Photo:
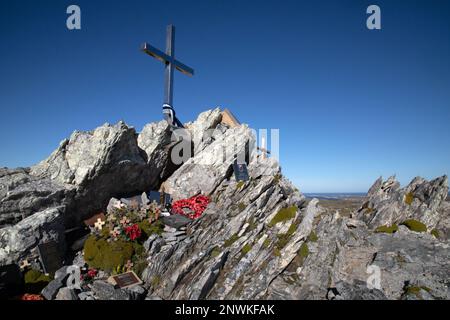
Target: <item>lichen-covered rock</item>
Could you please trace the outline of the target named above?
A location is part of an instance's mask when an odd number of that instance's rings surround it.
[[[435,228],[442,218],[439,210],[444,203],[448,193],[448,180],[447,176],[443,176],[430,181],[418,177],[414,178],[406,187],[400,189],[400,185],[392,176],[384,183],[380,177],[370,189],[368,193],[368,200],[358,212],[356,216],[366,222],[370,227],[375,228],[381,226],[389,226],[395,224],[399,224],[407,220],[412,219],[424,224],[430,231]]]

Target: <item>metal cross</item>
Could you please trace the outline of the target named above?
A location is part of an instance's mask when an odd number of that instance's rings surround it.
[[[159,60],[165,64],[165,84],[164,93],[163,114],[166,120],[170,125],[178,127],[184,127],[177,118],[173,106],[173,94],[174,72],[175,69],[190,76],[194,75],[194,70],[175,59],[175,48],[174,44],[175,36],[175,27],[172,25],[168,25],[167,28],[166,49],[165,53],[147,43],[142,44],[142,51]]]

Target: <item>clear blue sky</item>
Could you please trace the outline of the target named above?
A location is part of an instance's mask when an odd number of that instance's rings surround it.
[[[199,112],[217,106],[229,107],[240,120],[256,128],[280,128],[280,159],[285,174],[304,192],[364,192],[378,176],[396,174],[403,184],[418,175],[430,178],[450,172],[450,1],[402,1],[398,0],[380,1],[266,1],[114,1],[80,0],[36,1],[2,0],[0,4],[0,166],[29,166],[48,156],[73,130],[90,130],[106,122],[114,123],[122,119],[140,131],[145,123],[160,120],[163,94],[163,65],[138,50],[144,40],[163,50],[166,24],[173,23],[176,27],[176,57],[197,71],[193,78],[176,73],[174,104],[180,119],[185,122],[194,119]],[[382,9],[382,31],[369,31],[366,27],[366,7],[377,3]],[[78,3],[82,12],[82,31],[66,30],[66,7]]]

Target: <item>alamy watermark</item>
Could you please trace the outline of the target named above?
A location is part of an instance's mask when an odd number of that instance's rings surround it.
[[[67,17],[66,23],[66,27],[70,30],[80,30],[81,28],[81,10],[79,6],[77,5],[71,5],[67,7],[66,12],[66,13],[70,15]]]

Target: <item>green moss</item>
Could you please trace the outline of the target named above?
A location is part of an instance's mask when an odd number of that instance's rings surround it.
[[[273,250],[273,254],[277,257],[280,257],[281,255],[281,253],[279,249],[278,248],[274,248]]]
[[[437,229],[433,229],[430,233],[436,238],[439,239],[440,237],[439,231]]]
[[[164,228],[164,224],[159,220],[155,221],[156,222],[150,223],[147,219],[138,223],[138,225],[141,230],[144,234],[144,238],[148,238],[150,235],[155,234],[161,235],[163,232]]]
[[[427,226],[419,221],[412,219],[408,219],[401,224],[404,225],[410,229],[411,231],[420,232],[426,232],[427,230]]]
[[[252,245],[250,244],[246,244],[241,250],[241,251],[243,254],[247,254],[252,248]]]
[[[365,209],[365,213],[367,214],[371,214],[374,210],[375,209],[369,207]]]
[[[277,223],[289,220],[294,218],[297,211],[297,207],[296,206],[292,206],[290,207],[281,209],[273,218],[268,225],[271,227],[275,226]]]
[[[265,241],[263,242],[263,246],[266,248],[268,248],[270,246],[271,242],[269,238],[265,239]]]
[[[287,232],[287,236],[288,235],[290,236],[294,234],[298,227],[299,223],[297,222],[293,222],[290,226]]]
[[[287,234],[279,234],[277,235],[278,239],[276,243],[276,248],[280,250],[284,248],[287,244],[290,238],[291,237]]]
[[[276,174],[274,177],[274,181],[273,179],[274,184],[279,184],[280,181],[282,176],[280,175],[282,174]]]
[[[385,226],[387,225],[377,227],[375,230],[376,233],[387,233],[391,234],[396,232],[398,230],[398,226],[395,224],[391,225],[393,226]]]
[[[46,275],[39,271],[33,269],[29,269],[24,275],[25,288],[25,292],[30,293],[40,293],[41,290],[47,286],[47,284],[51,281],[51,277]]]
[[[229,239],[225,240],[224,245],[224,247],[229,247],[240,238],[238,236],[237,234],[233,234]]]
[[[404,200],[406,204],[411,205],[414,199],[414,196],[412,192],[408,192],[405,196]]]
[[[220,255],[221,251],[219,248],[219,246],[218,248],[217,246],[213,248],[210,254],[213,258],[214,258]]]
[[[104,229],[103,227],[100,233],[102,237],[108,237],[110,234],[110,229],[108,227],[104,227]]]
[[[161,282],[161,278],[158,276],[154,276],[151,281],[151,284],[153,288],[156,288]]]
[[[239,212],[241,212],[245,210],[246,206],[244,203],[240,202],[238,205]]]
[[[239,181],[236,186],[237,190],[238,189],[242,188],[245,183],[244,181]]]
[[[248,222],[249,224],[247,231],[248,229],[248,231],[252,231],[252,230],[256,229],[257,225],[256,220],[255,221],[254,217],[251,217]]]
[[[314,242],[318,241],[318,237],[317,234],[313,231],[312,230],[308,237],[308,241],[313,242]]]
[[[300,248],[299,250],[299,254],[301,258],[305,259],[309,254],[309,250],[308,246],[305,241]]]
[[[86,241],[84,245],[84,259],[91,268],[97,268],[106,271],[113,271],[116,267],[125,265],[128,260],[131,260],[134,252],[134,248],[132,243],[120,240],[108,242],[105,238],[101,238],[91,235]]]

